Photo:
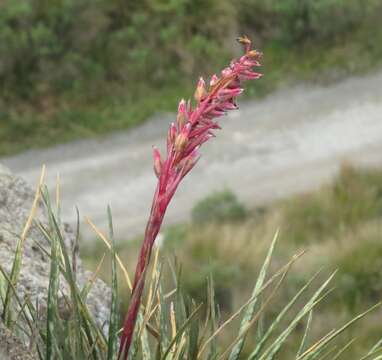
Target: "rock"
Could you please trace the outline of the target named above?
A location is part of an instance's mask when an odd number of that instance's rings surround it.
[[[0,322],[0,360],[34,360],[38,358],[32,354],[22,343],[19,339],[15,336]]]
[[[13,261],[15,248],[19,237],[22,232],[31,209],[34,196],[34,192],[23,179],[13,175],[9,170],[0,165],[0,264],[6,272],[10,273]],[[50,263],[49,258],[35,243],[41,244],[45,248],[49,248],[48,243],[36,225],[32,225],[26,239],[24,249],[22,267],[17,287],[18,296],[22,299],[27,294],[34,305],[38,301],[40,309],[46,308],[47,291],[49,282]],[[97,323],[104,326],[106,332],[108,325],[111,293],[109,287],[102,281],[97,279],[94,283],[87,299],[87,304]],[[92,273],[84,269],[80,259],[76,255],[77,271],[77,281],[80,288],[91,278]],[[75,240],[75,233],[69,225],[65,224],[62,227],[62,233],[66,247],[72,252]],[[46,214],[41,203],[35,216],[43,225],[48,223]],[[61,294],[69,295],[69,288],[63,278],[60,285]],[[66,303],[63,295],[58,303]],[[3,304],[0,301],[0,312]],[[4,343],[0,342],[0,350]]]

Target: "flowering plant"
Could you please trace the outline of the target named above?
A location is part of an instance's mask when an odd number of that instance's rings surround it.
[[[216,119],[220,117],[228,111],[237,109],[236,99],[243,91],[241,84],[243,80],[253,80],[258,79],[263,75],[253,70],[260,65],[261,52],[252,49],[250,40],[245,36],[237,39],[244,47],[244,55],[238,59],[231,61],[230,65],[221,71],[220,77],[215,74],[211,77],[208,88],[203,78],[199,79],[194,95],[196,103],[194,109],[190,101],[181,100],[178,107],[176,122],[171,124],[168,130],[166,156],[164,160],[157,148],[153,147],[154,169],[158,181],[152,204],[151,210],[136,268],[130,304],[124,323],[119,352],[120,358],[127,359],[145,283],[145,272],[149,263],[153,246],[157,235],[161,227],[167,208],[179,185],[182,180],[196,164],[199,158],[199,150],[200,146],[214,136],[213,130],[221,129]]]

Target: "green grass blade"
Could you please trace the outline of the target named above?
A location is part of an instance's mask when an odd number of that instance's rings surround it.
[[[215,334],[216,331],[218,326],[217,325],[218,321],[217,320],[216,309],[215,296],[215,292],[214,281],[211,273],[209,277],[208,288],[208,294],[209,304],[210,310],[209,308],[210,318],[210,327],[211,335]],[[210,342],[208,359],[211,359],[217,352],[217,340],[215,336],[213,336]]]
[[[58,303],[59,281],[60,275],[58,263],[59,261],[59,242],[54,233],[53,234],[51,240],[50,268],[49,283],[48,289],[47,308],[47,326],[46,349],[46,360],[54,359],[56,355],[54,350],[57,344],[56,335],[57,331],[56,329],[56,325],[58,322],[57,314],[58,312]],[[50,219],[50,214],[48,214]],[[51,219],[48,220],[51,222]]]
[[[382,345],[382,337],[370,350],[367,354],[366,356],[368,356],[372,355],[377,351],[381,349]],[[361,360],[363,360],[362,358]]]
[[[50,207],[49,199],[43,196],[44,202],[48,209],[52,215],[51,218],[53,225],[53,230],[56,234],[58,241],[59,239],[61,253],[64,261],[62,274],[68,283],[70,290],[71,299],[74,311],[74,315],[76,324],[75,328],[77,332],[76,339],[81,344],[83,340],[81,329],[83,326],[87,339],[91,347],[94,343],[94,338],[99,336],[100,344],[106,348],[106,340],[102,332],[95,323],[86,306],[83,302],[80,296],[80,291],[76,285],[68,252],[57,221]],[[94,348],[93,357],[95,359],[99,358],[99,346]]]
[[[320,301],[319,297],[326,288],[335,275],[335,271],[319,288],[305,305],[299,312],[296,316],[290,323],[286,329],[282,332],[268,348],[259,359],[263,360],[268,359],[273,359],[280,349],[283,344],[290,334],[295,328],[302,318],[314,308]],[[251,355],[247,360],[255,360]]]
[[[264,335],[259,341],[255,349],[250,356],[251,359],[256,359],[259,355],[263,348],[266,342],[288,312],[291,308],[305,291],[318,276],[319,272],[317,272],[295,295],[287,304],[278,314],[276,318],[271,324]]]
[[[310,329],[311,329],[311,325],[313,316],[313,311],[312,309],[309,313],[306,326],[305,329],[301,342],[300,346],[297,353],[296,357],[300,356],[304,350],[306,346]]]
[[[190,326],[189,337],[189,346],[187,359],[192,360],[197,360],[198,350],[199,326],[199,322],[193,321]],[[192,301],[191,306],[191,312],[196,308],[196,304]]]
[[[252,293],[252,297],[256,298],[260,291],[262,287],[265,280],[274,250],[275,246],[278,236],[278,232],[276,232],[271,244],[264,262],[261,269],[254,288]],[[251,320],[255,312],[257,303],[257,298],[251,303],[249,304],[245,311],[240,327],[239,331],[239,335],[244,333],[244,332]],[[240,340],[232,350],[228,360],[237,360],[239,357],[243,347],[244,346],[245,336],[242,336]]]
[[[298,358],[297,360],[306,359],[311,359],[312,353],[313,355],[315,351],[317,351],[330,342],[339,335],[356,322],[358,321],[371,312],[382,305],[382,302],[379,302],[365,311],[353,318],[340,328],[332,333],[331,335],[327,337],[322,341],[320,341],[314,345],[299,357]]]
[[[107,360],[113,360],[117,359],[118,351],[118,334],[119,320],[118,297],[118,290],[117,267],[115,247],[115,243],[112,218],[111,210],[108,205],[107,211],[109,224],[109,228],[111,243],[111,268],[112,276],[111,287],[112,295],[111,300],[110,317],[109,324],[108,347]]]
[[[352,339],[340,349],[332,359],[333,360],[338,360],[349,347],[354,343],[356,339]]]
[[[32,332],[33,328],[33,324],[32,324],[28,315],[24,310],[24,308],[21,300],[14,285],[12,284],[11,279],[1,265],[0,263],[0,272],[4,278],[5,280],[9,285],[10,291],[12,291],[14,298],[15,298],[18,305],[23,311],[25,319],[31,330]]]

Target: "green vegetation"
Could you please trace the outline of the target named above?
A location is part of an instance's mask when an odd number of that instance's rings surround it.
[[[245,208],[238,200],[235,194],[228,190],[223,190],[225,191],[216,192],[202,200],[194,206],[192,213],[192,220],[197,224],[203,224],[211,222],[222,223],[221,222],[242,220],[246,217],[247,213]]]
[[[285,235],[289,240],[299,244],[316,243],[331,238],[338,239],[364,223],[365,221],[369,221],[381,219],[382,215],[382,172],[378,171],[372,172],[356,170],[350,167],[345,166],[331,187],[322,189],[316,193],[297,197],[288,201],[282,205],[284,219],[283,226]]]
[[[214,218],[208,217],[209,221],[172,226],[164,231],[165,238],[162,253],[171,257],[174,252],[182,268],[181,275],[183,290],[197,300],[206,303],[207,295],[205,291],[206,279],[213,274],[216,300],[223,315],[227,316],[250,296],[249,284],[253,282],[254,274],[258,273],[269,243],[276,229],[280,227],[280,240],[273,257],[273,271],[299,248],[306,250],[306,254],[295,265],[296,270],[289,275],[289,279],[273,302],[270,312],[263,320],[266,324],[285,306],[285,299],[292,297],[321,266],[327,271],[338,269],[333,293],[314,312],[317,323],[311,330],[311,338],[316,339],[337,323],[357,314],[381,299],[382,269],[382,243],[380,222],[382,218],[382,170],[358,170],[345,165],[335,180],[316,191],[276,203],[261,211],[253,210],[241,219],[225,217],[225,222],[216,222]],[[357,359],[381,336],[382,327],[377,313],[357,326],[356,330],[345,336],[344,342],[357,335],[351,359]],[[227,191],[211,195],[195,206],[194,213],[209,215],[219,209],[219,202],[231,193]],[[117,252],[133,268],[139,241],[120,245]],[[295,344],[301,335],[302,328],[289,339],[289,344]],[[255,337],[253,333],[245,348],[250,352]],[[224,332],[223,338],[231,338],[232,328]],[[236,199],[235,206],[243,207]],[[94,253],[88,258],[94,259]]]
[[[301,255],[297,255],[288,260],[274,261],[277,239],[277,234],[258,259],[258,276],[251,275],[251,285],[245,288],[251,291],[246,300],[229,312],[217,302],[213,277],[209,275],[209,279],[203,290],[207,301],[203,304],[191,299],[184,291],[183,278],[189,276],[188,269],[159,259],[159,250],[155,252],[149,272],[146,297],[141,305],[128,359],[162,360],[169,359],[190,359],[271,360],[279,357],[299,360],[324,359],[329,353],[339,359],[349,359],[348,345],[353,332],[364,336],[364,322],[381,306],[379,302],[359,313],[357,317],[344,319],[339,317],[326,329],[312,314],[329,303],[330,289],[334,274],[308,274],[297,289],[290,290],[293,280],[292,272]],[[118,345],[120,318],[118,307],[120,299],[127,297],[128,292],[119,292],[118,267],[125,274],[122,278],[125,285],[129,283],[124,266],[119,263],[114,245],[111,210],[107,210],[110,232],[108,237],[94,227],[95,233],[105,241],[110,249],[108,272],[111,276],[112,294],[108,327],[96,322],[86,302],[87,296],[95,281],[91,277],[81,289],[76,280],[76,267],[72,257],[74,249],[68,248],[60,229],[60,202],[57,191],[56,204],[51,204],[46,187],[42,186],[32,209],[33,214],[41,196],[49,219],[48,224],[36,223],[47,242],[43,244],[36,242],[36,246],[50,258],[51,266],[46,309],[31,302],[27,294],[20,296],[16,290],[23,253],[23,235],[18,243],[12,269],[10,274],[0,266],[0,288],[1,320],[28,345],[31,353],[41,360],[64,359],[123,360],[128,356],[118,356]],[[368,333],[368,347],[362,348],[362,356],[375,357],[381,353],[381,337]],[[68,285],[68,293],[61,298],[60,283]],[[318,337],[315,330],[316,322],[322,331]],[[238,281],[230,284],[236,289]],[[32,215],[27,224],[31,225],[33,219]],[[292,281],[288,287],[288,278]],[[215,243],[217,248],[222,244]]]
[[[10,154],[27,148],[43,146],[137,125],[155,112],[173,110],[179,97],[190,95],[194,76],[219,70],[237,50],[232,44],[235,35],[245,33],[265,52],[264,65],[267,81],[259,82],[247,92],[251,96],[263,95],[276,87],[298,80],[327,81],[375,67],[382,56],[382,31],[379,25],[380,0],[320,0],[316,1],[296,0],[197,0],[148,0],[136,2],[75,0],[55,1],[5,0],[0,6],[0,154]]]

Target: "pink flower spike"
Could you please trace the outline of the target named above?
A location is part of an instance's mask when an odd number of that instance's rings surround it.
[[[221,78],[215,75],[211,77],[208,92],[203,78],[199,79],[195,92],[196,106],[192,107],[191,100],[179,102],[176,124],[172,123],[169,128],[167,138],[167,151],[166,158],[162,160],[158,150],[153,147],[154,168],[155,174],[159,177],[153,198],[149,218],[146,226],[143,243],[141,247],[136,267],[130,303],[124,322],[123,329],[120,340],[119,360],[127,360],[135,329],[144,290],[146,273],[149,265],[153,246],[156,238],[161,228],[167,208],[175,193],[181,181],[195,165],[199,158],[199,146],[215,136],[211,130],[220,129],[219,123],[213,120],[222,115],[227,111],[237,108],[235,101],[237,96],[243,92],[241,80],[248,79],[257,79],[261,75],[251,71],[253,67],[258,66],[262,54],[255,50],[251,50],[251,40],[244,36],[237,40],[244,46],[245,54],[237,60],[233,60],[230,65],[221,71]]]

